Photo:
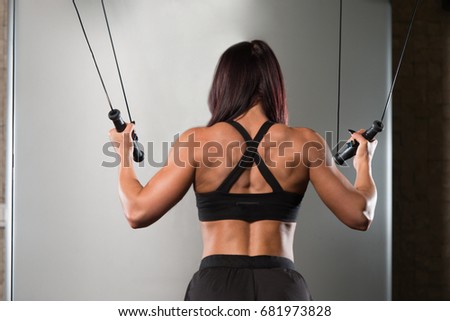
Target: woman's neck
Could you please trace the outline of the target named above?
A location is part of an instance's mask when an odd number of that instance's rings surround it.
[[[252,107],[246,112],[237,118],[235,120],[242,124],[245,127],[250,131],[252,131],[253,127],[258,128],[266,121],[268,120],[268,118],[264,112],[261,104],[259,103]]]

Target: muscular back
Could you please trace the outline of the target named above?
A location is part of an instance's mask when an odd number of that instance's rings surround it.
[[[258,151],[263,160],[285,191],[301,194],[305,192],[309,180],[308,169],[310,161],[305,151],[308,147],[306,134],[309,129],[291,128],[281,124],[274,124],[258,146]],[[244,139],[232,126],[226,123],[218,123],[211,127],[197,129],[194,135],[199,143],[195,157],[198,165],[195,175],[195,190],[202,193],[215,190],[238,163],[241,158],[246,147]],[[230,193],[263,193],[272,192],[271,188],[264,179],[256,166],[254,166],[244,172],[231,189]],[[261,124],[256,124],[250,128],[246,128],[251,136],[255,135]]]
[[[295,223],[285,222],[274,220],[263,220],[250,223],[245,221],[234,219],[201,223],[204,243],[204,256],[216,254],[265,255],[283,256],[293,259],[293,253],[292,248],[295,229]],[[205,193],[214,191],[237,165],[247,146],[242,136],[228,123],[218,123],[211,127],[196,129],[195,133],[198,146],[196,150],[195,159],[198,165],[195,174],[195,190],[199,193]],[[309,182],[308,156],[304,153],[307,142],[305,135],[309,130],[290,128],[282,124],[276,124],[271,127],[262,140],[258,147],[258,152],[265,163],[285,191],[300,194],[304,193]],[[238,194],[249,193],[255,194],[272,192],[271,188],[261,174],[256,165],[246,169],[231,188],[229,192]],[[245,124],[244,120],[241,125],[245,126],[251,137],[255,136],[261,125],[260,123]]]

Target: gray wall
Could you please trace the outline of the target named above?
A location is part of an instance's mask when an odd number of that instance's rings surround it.
[[[9,258],[9,298],[20,300],[178,300],[183,298],[185,288],[201,257],[201,240],[192,191],[157,224],[142,230],[131,230],[123,217],[117,193],[117,169],[101,165],[113,160],[102,152],[111,124],[107,118],[108,107],[93,65],[71,2],[53,0],[31,1],[17,0],[15,19],[16,33],[15,86],[11,107],[8,197]],[[227,47],[239,41],[260,38],[268,41],[279,58],[286,78],[291,125],[312,127],[325,136],[325,132],[336,130],[339,1],[320,0],[233,0],[223,1],[203,0],[177,1],[111,0],[106,3],[132,112],[142,142],[154,142],[153,160],[161,161],[164,153],[162,146],[182,130],[207,123],[209,116],[206,99],[217,58]],[[312,187],[308,191],[301,210],[295,244],[296,265],[308,282],[316,300],[384,300],[390,298],[390,127],[387,121],[387,131],[382,135],[374,163],[374,173],[379,189],[379,200],[375,221],[369,233],[361,233],[347,229],[321,204]],[[342,129],[367,127],[381,114],[390,81],[390,1],[348,0],[344,2],[343,29],[342,102]],[[99,1],[78,0],[79,6],[114,103],[125,114]],[[137,171],[143,183],[158,170],[147,163]],[[352,180],[353,170],[343,169]]]

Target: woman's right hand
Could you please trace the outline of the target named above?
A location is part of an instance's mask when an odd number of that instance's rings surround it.
[[[363,163],[371,165],[371,162],[378,142],[376,139],[370,142],[361,135],[364,133],[365,129],[360,129],[360,130],[352,134],[351,139],[356,140],[359,144],[353,162],[355,169],[359,169],[361,164]]]

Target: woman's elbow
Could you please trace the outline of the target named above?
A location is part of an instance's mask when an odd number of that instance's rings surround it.
[[[133,219],[131,219],[127,217],[127,219],[129,226],[133,229],[137,229],[145,227],[137,221]]]
[[[129,225],[132,229],[138,229],[143,227],[141,222],[133,215],[133,213],[128,212],[126,213],[125,214],[126,218]]]
[[[354,213],[354,214],[349,217],[353,218],[349,221],[347,225],[351,228],[355,230],[363,231],[367,231],[369,229],[372,222],[373,214],[373,210],[374,209],[369,206],[368,206],[361,208]]]
[[[355,230],[362,231],[364,232],[368,230],[369,229],[372,222],[372,220],[371,220],[365,216],[362,219],[356,222],[353,222],[349,227]]]
[[[361,198],[360,202],[357,205],[353,210],[353,215],[349,216],[351,217],[350,224],[348,224],[350,228],[361,231],[366,231],[370,228],[374,215],[376,200],[376,196],[369,199],[365,198]]]
[[[150,225],[145,219],[146,215],[146,213],[138,208],[130,208],[125,210],[125,215],[129,225],[132,229],[137,229],[146,227]]]
[[[160,213],[154,210],[150,210],[147,208],[143,208],[135,206],[125,210],[125,215],[129,225],[133,229],[138,229],[147,227],[158,221],[160,217],[162,217],[164,213]]]

